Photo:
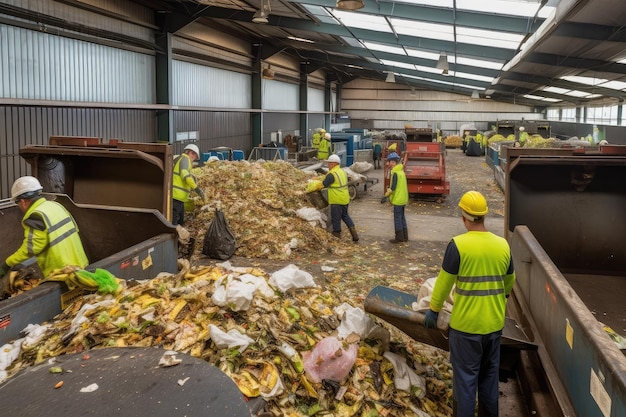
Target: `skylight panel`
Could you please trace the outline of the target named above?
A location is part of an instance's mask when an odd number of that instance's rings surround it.
[[[394,33],[384,17],[380,16],[363,13],[345,12],[336,9],[332,12],[341,22],[344,26],[389,33]]]
[[[608,82],[600,84],[599,85],[604,88],[607,88],[617,90],[626,90],[626,82],[616,81],[608,81]]]
[[[593,86],[609,81],[609,80],[605,79],[601,79],[592,77],[576,76],[564,76],[559,78],[561,78],[561,79],[577,83],[582,84]]]
[[[439,57],[440,53],[429,52],[427,51],[408,48],[404,48],[409,56],[437,61]],[[453,63],[454,61],[454,57],[452,56],[448,56],[447,58],[449,63]],[[440,69],[439,72],[441,71]]]
[[[563,101],[560,99],[550,98],[539,96],[532,95],[530,94],[526,94],[528,95],[523,95],[523,97],[530,99],[542,101],[551,102],[558,102]]]
[[[558,94],[565,94],[570,90],[562,88],[547,86],[542,89],[544,91],[553,93]]]
[[[421,6],[433,6],[447,8],[452,8],[454,3],[453,4],[453,0],[400,0],[399,3],[403,3]]]
[[[455,74],[456,77],[474,80],[478,81],[482,81],[490,83],[494,80],[494,78],[476,74],[466,73],[456,71]]]
[[[592,95],[589,93],[577,90],[571,90],[565,93],[565,94],[569,96],[577,97],[582,98],[588,98]]]
[[[416,37],[419,37],[454,42],[454,29],[452,25],[423,22],[416,22],[415,20],[411,20],[395,18],[390,18],[391,23],[398,34]]]
[[[488,45],[491,47],[498,47],[516,50],[524,38],[524,36],[520,34],[516,34],[478,29],[459,26],[457,28],[457,41],[461,43],[467,43],[479,45]]]
[[[417,65],[415,66],[418,71],[430,73],[437,74],[441,75],[441,69],[439,69],[432,67],[428,67]]]
[[[482,12],[491,14],[510,15],[514,16],[533,17],[539,9],[541,5],[539,1],[533,2],[526,0],[517,1],[507,0],[456,0],[456,7],[460,10],[464,10]]]
[[[415,65],[413,64],[402,62],[387,60],[380,60],[380,61],[383,65],[396,67],[408,69],[415,70]]]
[[[398,47],[382,44],[371,42],[363,42],[364,46],[369,49],[372,50],[390,53],[397,54],[405,56],[407,55],[405,51],[402,47]]]
[[[504,64],[499,62],[491,61],[484,59],[480,60],[462,57],[458,57],[456,61],[458,64],[477,67],[490,69],[501,70]],[[449,63],[454,61],[450,61],[450,57],[448,57]]]

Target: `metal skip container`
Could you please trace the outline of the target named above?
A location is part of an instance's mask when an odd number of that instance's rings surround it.
[[[163,164],[158,163],[158,159],[141,151],[129,152],[97,147],[91,149],[57,146],[31,147],[22,149],[21,154],[27,157],[33,167],[33,175],[40,177],[45,192],[47,183],[54,180],[62,193],[44,193],[46,198],[55,200],[64,206],[76,220],[86,253],[90,262],[86,269],[92,271],[100,267],[123,279],[150,279],[162,272],[177,273],[178,239],[176,229],[161,212],[169,207],[161,191],[166,192],[168,200],[170,184],[165,185],[159,184],[166,178],[171,181],[171,152],[162,158]],[[0,346],[20,337],[22,331],[29,323],[38,324],[51,319],[63,309],[76,294],[60,283],[49,282],[0,302]],[[0,259],[4,259],[20,247],[23,237],[22,214],[18,207],[9,201],[0,205],[0,228],[3,232],[4,243],[0,248]],[[124,168],[125,181],[132,184],[122,184],[116,189],[125,191],[142,188],[141,182],[154,182],[149,188],[154,193],[142,201],[135,193],[126,200],[118,195],[112,198],[116,205],[101,204],[115,188],[114,179],[106,174],[107,161],[117,169]],[[42,164],[50,167],[50,155],[54,155],[55,170],[41,176]],[[93,168],[86,171],[76,168],[87,164],[102,168],[100,178]],[[69,193],[84,201],[80,203],[70,198]],[[141,164],[140,159],[153,161],[146,165]],[[109,191],[99,194],[98,188]],[[93,189],[89,190],[88,182],[92,184]],[[144,166],[150,173],[142,172]],[[160,174],[154,179],[154,173]]]
[[[626,351],[620,349],[603,326],[607,326],[626,337],[626,246],[623,241],[626,226],[626,147],[612,146],[564,149],[526,149],[503,147],[506,163],[506,196],[505,233],[511,244],[517,277],[510,310],[531,340],[539,346],[537,354],[564,415],[586,417],[626,417]]]

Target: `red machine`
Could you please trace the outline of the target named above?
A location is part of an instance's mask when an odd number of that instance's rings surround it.
[[[406,147],[404,151],[401,155],[401,159],[407,179],[409,194],[418,194],[435,198],[438,203],[442,202],[444,197],[450,194],[450,185],[446,178],[445,163],[445,147],[443,143],[437,142],[432,142],[432,130],[429,135],[423,134],[407,135]],[[385,190],[389,185],[389,176],[388,167],[385,165]],[[427,137],[429,141],[419,141]],[[412,137],[414,141],[407,140]]]

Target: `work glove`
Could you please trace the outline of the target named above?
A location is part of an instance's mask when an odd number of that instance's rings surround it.
[[[383,204],[387,202],[388,200],[388,198],[389,197],[385,196],[381,198],[380,203]]]
[[[198,195],[200,196],[203,201],[206,201],[205,195],[203,189],[199,187],[198,186],[195,190]]]
[[[437,327],[438,313],[433,311],[429,309],[426,313],[425,316],[424,321],[423,323],[426,328],[432,329],[436,329]]]

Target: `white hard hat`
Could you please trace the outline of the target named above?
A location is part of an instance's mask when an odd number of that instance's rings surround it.
[[[332,156],[331,154],[327,160],[327,162],[332,163],[336,163],[340,164],[341,162],[340,158],[338,155],[334,154]]]
[[[16,201],[19,198],[31,198],[38,194],[43,188],[37,178],[30,176],[24,176],[17,179],[14,183],[11,190],[11,198]]]
[[[213,155],[208,158],[207,162],[211,162],[218,161],[220,160],[218,156]]]
[[[198,146],[194,144],[189,144],[185,146],[184,150],[190,150],[196,153],[197,156],[200,157],[200,152]]]
[[[330,140],[331,138],[331,134],[329,133],[325,133],[325,138],[326,140]]]
[[[519,131],[524,131],[525,129],[523,126],[521,127],[519,127]]]

